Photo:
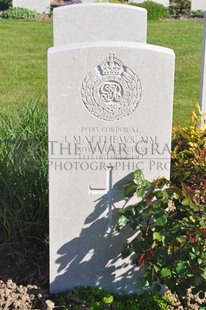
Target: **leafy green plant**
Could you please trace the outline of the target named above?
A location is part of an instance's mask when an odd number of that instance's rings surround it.
[[[181,18],[182,16],[186,16],[190,15],[190,1],[188,0],[173,0],[170,2],[169,11],[170,15],[174,18]]]
[[[192,18],[204,18],[204,11],[200,10],[195,10],[197,11],[192,11],[190,15]]]
[[[37,15],[38,14],[34,11],[29,10],[24,8],[16,7],[12,8],[8,8],[10,9],[4,11],[2,15],[2,18],[9,19],[28,19],[35,18]]]
[[[171,179],[172,183],[179,187],[181,187],[183,183],[189,187],[191,191],[193,189],[196,199],[201,195],[204,202],[206,191],[206,126],[203,121],[205,117],[201,112],[198,104],[196,104],[194,112],[192,111],[189,125],[185,127],[178,126],[173,129],[172,150]],[[197,195],[198,191],[200,194]]]
[[[129,243],[125,244],[123,254],[126,256],[132,252],[136,253],[135,263],[146,270],[142,278],[142,288],[152,288],[157,289],[160,284],[166,284],[172,292],[176,292],[183,306],[186,307],[186,303],[185,298],[187,294],[187,290],[192,286],[194,294],[199,293],[200,297],[203,297],[205,289],[206,269],[206,213],[206,177],[205,173],[206,169],[206,125],[204,122],[205,116],[201,112],[198,104],[196,104],[195,109],[191,114],[190,124],[186,127],[177,127],[173,129],[172,152],[171,183],[164,179],[155,180],[153,183],[145,180],[141,171],[136,171],[134,180],[125,187],[125,196],[137,195],[139,202],[126,210],[120,210],[119,228],[129,225],[133,230],[139,230],[140,235]]]
[[[35,100],[15,113],[2,114],[0,118],[0,218],[1,236],[12,239],[19,236],[23,238],[33,236],[42,238],[48,231],[48,197],[47,162],[47,112],[46,105]]]
[[[172,293],[176,293],[184,309],[187,309],[187,295],[188,289],[192,287],[192,293],[197,294],[198,292],[200,298],[204,298],[204,294],[206,287],[206,201],[194,199],[194,194],[186,185],[181,188],[177,188],[164,178],[150,182],[144,178],[143,173],[139,170],[135,171],[133,181],[125,186],[125,195],[129,197],[136,195],[138,199],[137,203],[125,209],[119,210],[120,217],[117,228],[121,229],[126,226],[130,226],[132,235],[138,232],[132,240],[125,243],[122,254],[125,258],[132,253],[135,254],[133,260],[136,265],[143,268],[144,271],[140,279],[140,288],[143,290],[152,290],[157,291],[161,289],[161,285],[166,285],[170,289]]]
[[[167,8],[160,4],[156,3],[152,1],[146,1],[142,3],[133,3],[130,5],[141,7],[146,9],[147,11],[148,16],[148,20],[154,20],[156,21],[164,18],[168,18],[169,17],[169,13]]]
[[[10,0],[0,0],[0,10],[6,10],[12,5],[12,1]]]
[[[86,308],[92,310],[97,310],[95,309],[103,310],[108,309],[123,310],[127,309],[134,310],[167,310],[170,303],[171,303],[168,297],[164,297],[156,295],[147,294],[143,295],[128,295],[123,292],[120,294],[115,294],[111,292],[106,291],[99,288],[83,287],[78,287],[66,294],[62,299],[62,304],[65,310],[72,309],[77,309]]]

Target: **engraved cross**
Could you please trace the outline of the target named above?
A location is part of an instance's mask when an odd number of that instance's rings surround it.
[[[106,181],[106,188],[91,188],[89,185],[89,195],[94,194],[106,195],[106,201],[108,209],[108,229],[111,229],[112,227],[112,209],[113,201],[112,203],[113,194],[116,193],[120,192],[120,190],[117,190],[113,189],[112,180],[112,173],[113,167],[110,163],[110,165],[105,168],[107,168]]]

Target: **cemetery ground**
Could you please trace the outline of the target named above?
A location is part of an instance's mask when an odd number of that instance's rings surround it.
[[[0,263],[1,269],[0,274],[0,308],[5,309],[50,309],[54,306],[50,299],[59,305],[64,303],[60,302],[61,296],[48,296],[48,202],[46,157],[47,151],[46,146],[47,142],[46,105],[47,83],[46,79],[47,65],[46,55],[48,47],[52,46],[52,23],[48,21],[30,21],[0,20],[0,34],[1,38],[0,49],[0,92],[1,114],[0,141],[4,146],[0,151],[1,164],[0,199],[1,209],[0,213],[1,229]],[[198,99],[199,95],[202,35],[203,31],[203,20],[191,20],[177,21],[167,20],[148,23],[148,43],[164,46],[173,49],[176,55],[174,114],[173,123],[187,124],[189,120],[189,115]],[[28,162],[24,158],[24,149],[29,146],[21,143],[27,138],[31,142],[31,147],[37,151],[37,157],[29,158]],[[88,309],[83,300],[76,294],[71,301],[74,309]],[[4,160],[9,151],[11,156],[10,161],[11,167]],[[31,159],[36,166],[32,174],[29,168]],[[1,305],[3,301],[11,302],[10,306]],[[17,110],[23,108],[24,112],[18,115]],[[18,209],[14,211],[13,205],[20,205]],[[9,140],[9,150],[4,142]],[[199,309],[195,304],[189,309]],[[38,182],[32,182],[37,176]],[[111,309],[108,302],[106,309]],[[9,175],[8,180],[3,177]],[[16,188],[11,188],[14,183]],[[30,107],[24,110],[24,106]]]

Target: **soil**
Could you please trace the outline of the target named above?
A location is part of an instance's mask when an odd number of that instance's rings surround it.
[[[31,309],[36,310],[41,310],[64,309],[60,306],[62,295],[50,295],[49,292],[49,248],[47,239],[43,241],[34,238],[23,241],[20,241],[10,244],[3,243],[0,247],[0,310],[13,310],[20,309],[27,310]],[[68,305],[68,308],[74,309],[85,309],[90,310],[86,307],[81,306],[85,303],[77,298],[72,300],[72,306]],[[199,308],[197,304],[198,298],[195,296],[190,295],[190,302],[188,309],[198,310]],[[175,296],[172,296],[174,301],[177,302]],[[182,310],[180,306],[175,308],[175,309]],[[206,303],[206,299],[201,301]],[[174,309],[173,307],[169,309]]]
[[[49,259],[48,252],[48,242],[34,239],[29,240],[16,242],[12,244],[3,244],[0,249],[0,309],[10,310],[11,309],[22,309],[26,310],[31,309],[39,310],[46,309],[53,309],[56,303],[56,296],[51,297],[55,301],[51,301],[48,290],[48,281],[49,277],[48,266]]]

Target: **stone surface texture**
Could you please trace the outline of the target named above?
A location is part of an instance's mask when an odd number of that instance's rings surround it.
[[[147,34],[147,11],[144,9],[121,4],[95,3],[87,3],[83,4],[79,4],[56,8],[53,12],[54,16],[53,20],[54,42],[54,46],[90,41],[128,41],[145,43]]]
[[[117,209],[128,206],[123,196],[123,184],[131,180],[133,171],[138,168],[142,169],[146,178],[151,179],[161,176],[169,177],[170,153],[172,114],[174,71],[174,54],[172,50],[145,44],[130,42],[98,42],[82,43],[51,48],[48,53],[48,79],[50,163],[50,288],[53,293],[67,290],[79,285],[100,287],[117,292],[124,290],[130,293],[136,291],[136,279],[139,271],[128,260],[122,260],[121,254],[123,234],[126,238],[125,231],[118,235],[114,228],[117,218]],[[112,172],[108,169],[112,165]]]
[[[49,13],[50,9],[50,1],[48,0],[13,0],[13,7],[20,7],[25,8],[30,10],[35,11],[38,13]]]
[[[206,1],[204,0],[191,0],[191,11],[202,10],[202,11],[206,11]]]

